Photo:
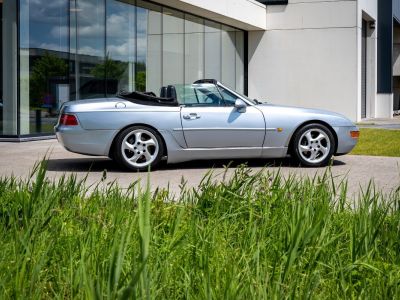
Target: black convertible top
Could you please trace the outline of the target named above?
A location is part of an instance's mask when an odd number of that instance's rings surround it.
[[[166,98],[162,97],[158,97],[152,92],[138,92],[134,91],[136,92],[122,92],[117,95],[117,97],[118,97],[131,102],[143,105],[156,106],[179,106],[179,104],[176,98],[177,97],[170,97]]]

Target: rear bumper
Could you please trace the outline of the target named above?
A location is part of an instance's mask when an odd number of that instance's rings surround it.
[[[97,156],[108,156],[111,145],[117,131],[113,130],[86,130],[79,126],[69,126],[57,125],[54,129],[58,140],[63,146],[66,150],[77,153],[82,154]]]
[[[337,155],[341,155],[346,154],[352,151],[356,145],[359,139],[355,139],[351,137],[350,132],[353,131],[359,131],[358,127],[354,126],[349,126],[347,127],[338,127],[334,128],[336,132],[338,139],[338,144],[336,153]]]

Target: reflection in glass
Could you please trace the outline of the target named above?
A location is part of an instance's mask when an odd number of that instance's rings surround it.
[[[135,5],[114,0],[107,0],[106,13],[107,11],[106,22],[107,45],[106,56],[104,64],[104,71],[106,75],[106,80],[107,96],[113,96],[120,91],[135,91],[135,85],[136,41],[136,20]]]
[[[3,33],[2,35],[3,29],[3,4],[4,3],[0,2],[0,18],[1,16],[0,25],[0,37],[1,41],[0,52],[0,134],[3,134],[3,120],[6,118],[3,118],[3,105],[4,107],[3,100]]]
[[[162,22],[161,7],[155,5],[144,1],[137,1],[137,58],[136,81],[136,90],[141,91],[151,91],[158,92],[161,86],[162,80]]]
[[[213,78],[221,81],[241,93],[244,89],[244,32],[230,27],[182,12],[157,5],[147,1],[135,0],[20,0],[19,19],[19,60],[20,64],[19,75],[20,87],[19,118],[20,134],[52,133],[58,110],[63,102],[71,100],[112,97],[120,91],[152,91],[158,94],[162,86],[173,84],[181,85],[188,84],[203,78]],[[16,113],[16,99],[15,105],[10,107],[10,113]]]
[[[76,15],[76,26],[75,30],[76,40],[76,56],[75,68],[76,90],[72,93],[73,99],[86,99],[104,97],[106,93],[105,69],[106,65],[110,63],[105,57],[105,6],[103,0],[76,0],[76,7],[71,13]]]
[[[52,132],[53,127],[57,119],[57,110],[63,102],[68,100],[69,89],[68,78],[68,18],[68,1],[54,0],[50,6],[46,0],[21,0],[20,5],[20,114],[21,134],[44,133]]]
[[[17,64],[18,58],[17,39],[18,33],[15,25],[17,22],[17,2],[12,0],[6,0],[4,1],[0,1],[1,13],[1,38],[2,42],[1,51],[1,60],[2,70],[0,71],[2,75],[1,82],[0,115],[0,125],[1,129],[0,134],[7,135],[18,135],[18,103],[17,99],[18,71]]]

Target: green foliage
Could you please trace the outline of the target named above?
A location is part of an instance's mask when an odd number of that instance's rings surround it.
[[[136,73],[136,90],[139,91],[146,91],[146,73],[145,71],[141,71]]]
[[[125,62],[116,61],[106,56],[105,60],[102,64],[97,64],[91,71],[91,75],[95,77],[96,78],[103,78],[119,80],[122,79],[127,67],[127,63]]]
[[[127,191],[114,184],[101,184],[88,190],[85,180],[79,180],[73,175],[53,182],[46,178],[46,161],[35,169],[35,175],[26,182],[10,178],[0,179],[0,299],[80,299],[84,298],[109,299],[147,298],[162,299],[280,299],[285,298],[340,299],[345,298],[400,299],[400,188],[389,195],[382,195],[371,186],[349,202],[346,181],[334,186],[330,173],[312,178],[283,177],[278,173],[271,173],[266,170],[256,173],[245,167],[238,167],[232,176],[224,175],[224,182],[216,182],[210,172],[195,189],[185,188],[177,199],[167,190],[157,190],[153,193],[134,182]]]
[[[33,106],[42,106],[43,98],[46,94],[50,92],[49,80],[52,78],[61,77],[66,77],[68,69],[68,64],[62,59],[52,54],[46,52],[45,55],[35,61],[33,64],[30,76],[30,98]]]
[[[127,69],[128,63],[124,62],[116,61],[107,56],[104,62],[95,66],[91,71],[91,75],[97,78],[104,78],[117,80],[121,80],[124,76]],[[135,83],[137,91],[146,91],[146,66],[144,62],[135,63],[136,76]]]
[[[146,91],[146,64],[143,62],[138,62],[135,64],[136,74],[136,90],[139,91]],[[154,91],[152,92],[156,92],[158,91]]]
[[[360,129],[361,135],[359,141],[357,145],[351,154],[358,155],[385,156],[400,157],[400,130],[371,129],[365,128]]]

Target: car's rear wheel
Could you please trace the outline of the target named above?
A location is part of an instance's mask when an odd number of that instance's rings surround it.
[[[115,143],[115,151],[113,157],[120,165],[131,170],[136,170],[141,171],[155,168],[161,160],[163,153],[163,144],[160,135],[153,129],[142,126],[132,126],[122,131],[118,136]]]
[[[302,165],[310,167],[319,167],[328,165],[334,153],[336,146],[334,137],[331,131],[325,126],[321,124],[308,124],[296,132],[292,146],[293,147],[292,151],[295,157]]]

